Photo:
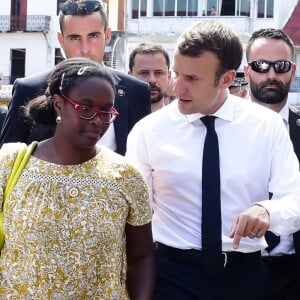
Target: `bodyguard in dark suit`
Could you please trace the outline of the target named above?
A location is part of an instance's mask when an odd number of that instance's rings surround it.
[[[96,61],[102,62],[105,46],[109,43],[111,35],[110,28],[107,27],[107,17],[101,4],[97,1],[67,1],[64,5],[59,15],[59,19],[61,31],[58,36],[61,45],[67,57],[88,57]],[[44,93],[51,70],[40,73],[21,79],[16,80],[13,88],[12,97],[9,105],[9,109],[0,134],[0,144],[19,141],[29,143],[33,140],[41,141],[52,136],[54,132],[54,128],[50,126],[39,126],[24,118],[22,106],[27,102],[35,97]],[[120,154],[125,154],[127,135],[136,122],[151,112],[150,95],[150,89],[147,84],[133,77],[115,70],[113,71],[117,84],[116,88],[117,92],[115,100],[115,107],[120,114],[113,124],[114,128],[113,132],[109,137],[110,143],[115,145],[114,150]]]
[[[298,158],[298,159],[300,163],[300,108],[294,106],[290,106],[289,111],[289,121],[290,137],[294,147],[294,150]],[[297,288],[298,292],[297,294],[299,297],[300,293],[300,231],[297,232],[293,234],[293,238],[296,256],[295,258],[296,262],[295,266],[297,281]]]
[[[294,46],[292,41],[285,33],[280,30],[269,28],[259,30],[253,33],[249,40],[246,50],[246,54],[248,65],[244,67],[246,77],[250,84],[250,94],[251,100],[271,109],[279,113],[282,117],[284,123],[289,131],[294,150],[300,162],[300,112],[298,108],[289,106],[287,101],[290,85],[295,76],[296,65],[292,62],[294,55]],[[271,275],[272,283],[271,300],[300,300],[300,232],[297,232],[292,235],[278,237],[271,233],[266,234],[266,239],[268,246],[263,254],[265,263],[269,268]]]
[[[300,163],[300,108],[295,106],[290,106],[289,109],[289,129],[290,137],[294,147],[294,150],[298,158],[298,159]]]

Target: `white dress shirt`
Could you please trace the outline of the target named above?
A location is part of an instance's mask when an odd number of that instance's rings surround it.
[[[270,229],[278,234],[288,234],[300,229],[300,180],[298,160],[293,151],[292,145],[286,129],[279,114],[249,101],[242,101],[237,97],[230,95],[220,109],[214,114],[217,118],[215,124],[219,142],[221,187],[222,229],[222,245],[223,251],[235,251],[232,240],[229,236],[233,219],[252,204],[258,202],[264,206],[270,213]],[[184,115],[179,112],[177,100],[144,118],[135,125],[128,137],[127,144],[127,156],[134,160],[143,173],[149,187],[151,200],[154,213],[152,223],[154,240],[179,249],[201,249],[201,205],[202,155],[206,129],[200,120],[201,114]],[[245,252],[251,252],[264,249],[267,245],[264,238],[256,239],[242,238],[238,251]],[[270,191],[274,194],[272,200],[268,200]]]
[[[116,151],[117,148],[116,141],[114,126],[114,125],[115,124],[111,123],[108,128],[104,135],[101,138],[97,143],[98,145],[102,145],[107,147],[113,151]]]
[[[284,107],[280,110],[279,114],[282,118],[287,129],[289,130],[289,106],[287,102]]]
[[[113,151],[115,151],[117,150],[116,139],[115,134],[114,125],[115,124],[111,123],[108,128],[104,135],[101,138],[97,143],[98,145],[102,145],[107,147]],[[105,69],[106,67],[106,66],[102,61],[101,64]]]

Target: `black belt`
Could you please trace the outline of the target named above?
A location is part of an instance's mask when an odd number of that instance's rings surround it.
[[[197,264],[202,264],[202,251],[200,250],[192,249],[184,250],[171,247],[158,242],[155,242],[155,250],[171,259],[179,262]],[[241,264],[248,262],[252,260],[260,260],[261,256],[261,251],[248,253],[236,252],[222,252],[224,259],[224,267]]]

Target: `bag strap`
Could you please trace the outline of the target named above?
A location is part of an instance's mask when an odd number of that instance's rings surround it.
[[[38,143],[39,142],[33,141],[30,145],[26,146],[26,145],[21,149],[19,151],[16,158],[9,178],[6,187],[4,191],[3,204],[3,211],[5,211],[6,204],[6,200],[8,197],[19,178],[31,155]]]
[[[3,208],[1,212],[0,213],[0,253],[2,249],[5,241],[4,229],[3,231],[4,212],[6,207],[7,201],[6,201],[13,188],[21,174],[21,173],[28,161],[37,144],[39,144],[37,142],[33,142],[28,146],[24,143],[19,150],[13,165],[13,167],[6,185],[6,187],[4,191],[2,207]]]

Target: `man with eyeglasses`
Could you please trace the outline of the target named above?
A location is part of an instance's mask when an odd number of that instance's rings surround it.
[[[250,94],[251,100],[268,108],[280,114],[289,132],[298,160],[300,160],[300,129],[296,122],[300,114],[297,109],[288,105],[288,94],[291,83],[295,76],[296,66],[292,61],[294,56],[294,46],[290,37],[280,30],[269,28],[259,30],[253,33],[249,40],[246,50],[246,56],[248,63],[244,68],[247,80],[250,86]],[[287,299],[300,299],[300,231],[292,235],[278,237],[270,233],[265,234],[268,246],[263,254],[265,263],[269,266],[272,278],[272,300]]]
[[[67,0],[63,6],[59,14],[60,31],[58,34],[58,39],[63,50],[67,58],[76,57],[87,57],[102,63],[105,47],[109,43],[111,36],[111,31],[107,23],[107,16],[100,1],[75,1]],[[136,122],[151,112],[150,97],[150,89],[148,84],[133,77],[116,70],[112,70],[117,84],[116,89],[115,108],[119,112],[119,116],[109,128],[106,133],[99,142],[120,154],[125,155],[127,135]],[[9,110],[0,135],[0,144],[8,142],[22,142],[29,143],[33,140],[41,141],[52,136],[54,132],[54,128],[30,123],[24,116],[22,107],[26,102],[40,94],[44,93],[51,70],[28,77],[21,79],[17,79],[13,88],[13,95],[9,106]]]

